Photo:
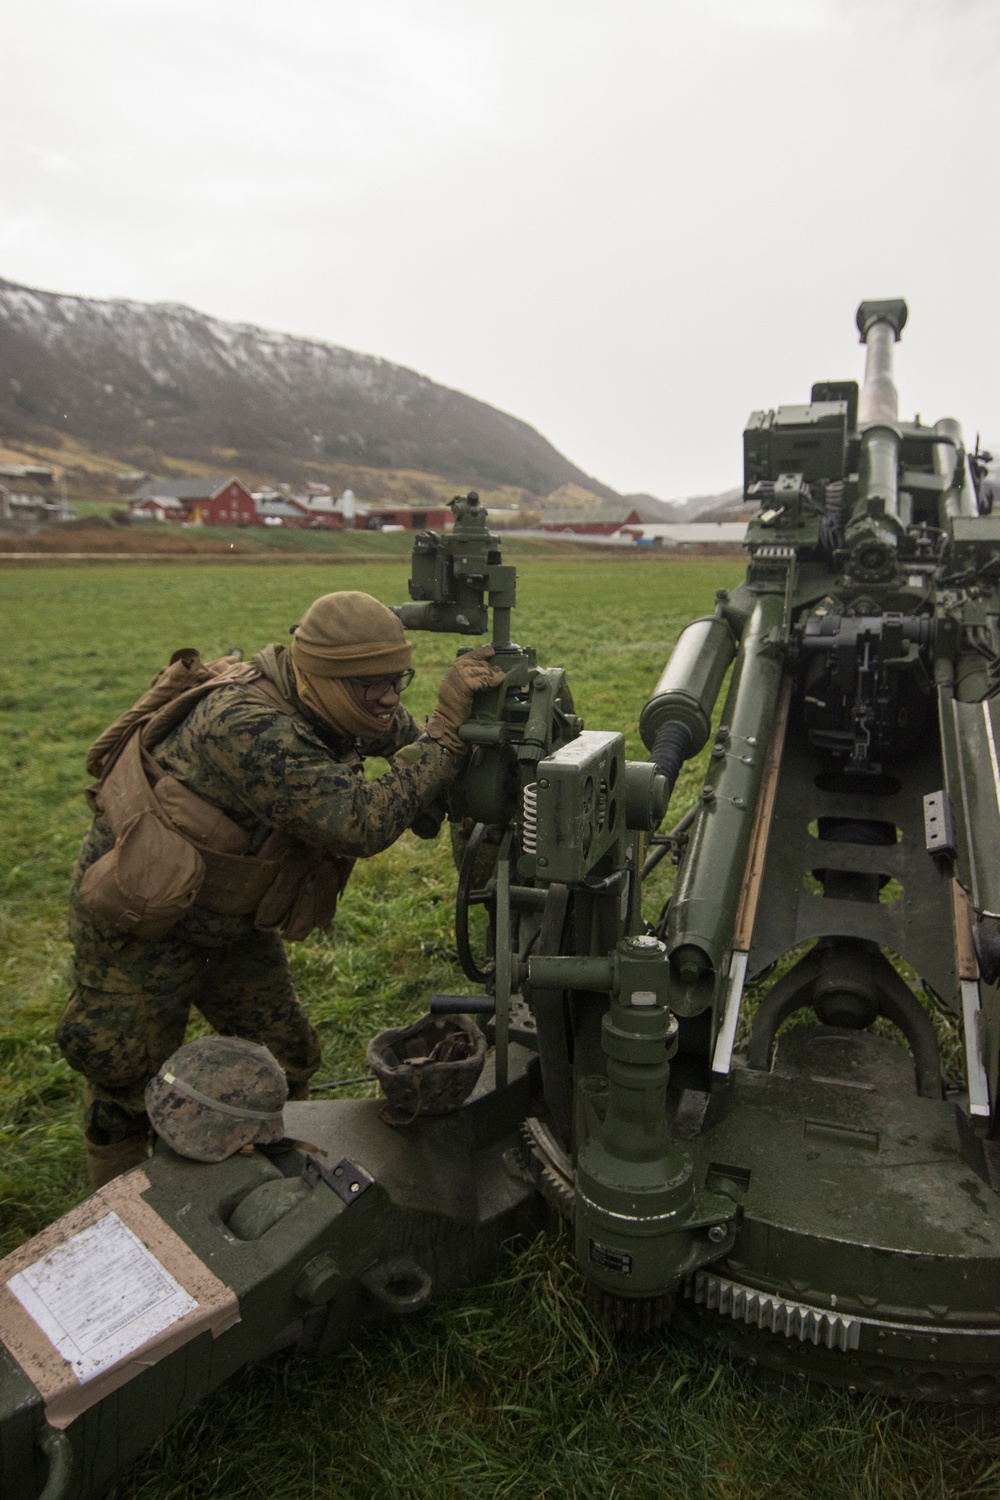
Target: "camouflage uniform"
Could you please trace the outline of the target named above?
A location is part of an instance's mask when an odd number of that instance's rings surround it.
[[[84,872],[114,844],[109,826],[98,814],[82,845],[74,876],[69,922],[74,949],[74,989],[56,1034],[66,1059],[86,1077],[85,1129],[88,1139],[99,1146],[146,1132],[143,1089],[165,1060],[182,1042],[192,1004],[222,1034],[237,1035],[267,1046],[287,1072],[292,1097],[303,1097],[320,1060],[319,1042],[294,992],[282,941],[275,933],[256,930],[253,916],[224,916],[197,904],[165,937],[145,941],[106,924],[80,903],[79,888]],[[226,685],[208,694],[152,752],[159,765],[224,812],[250,836],[249,853],[256,853],[272,830],[283,830],[324,854],[366,858],[390,846],[455,777],[458,761],[434,741],[421,739],[421,728],[401,705],[385,739],[365,745],[365,754],[388,758],[391,770],[375,781],[366,781],[357,742],[342,737],[307,710],[297,695],[287,647],[267,647],[253,662],[300,711],[292,718],[251,683]]]

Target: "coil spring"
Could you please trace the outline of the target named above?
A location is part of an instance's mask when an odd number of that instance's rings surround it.
[[[523,791],[522,808],[523,825],[522,848],[525,854],[534,855],[537,850],[538,817],[537,808],[537,783],[526,785]]]

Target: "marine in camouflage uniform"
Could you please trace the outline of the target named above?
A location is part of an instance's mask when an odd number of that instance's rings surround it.
[[[410,651],[396,617],[365,594],[326,595],[307,611],[290,647],[270,646],[252,661],[266,682],[230,683],[207,693],[151,751],[157,766],[227,815],[248,837],[247,853],[254,856],[276,829],[327,856],[369,857],[389,847],[455,778],[465,749],[456,730],[471,709],[472,691],[500,679],[479,652],[457,659],[443,680],[437,711],[424,729],[398,701]],[[321,1057],[317,1036],[295,995],[281,936],[257,928],[253,914],[230,917],[196,902],[170,931],[157,939],[140,938],[97,915],[80,898],[85,873],[115,842],[109,822],[99,811],[81,849],[73,879],[69,922],[74,951],[74,989],[58,1028],[58,1042],[70,1065],[85,1075],[85,1132],[93,1186],[144,1159],[149,1139],[143,1092],[165,1059],[182,1043],[192,1005],[222,1034],[239,1036],[268,1047],[286,1071],[292,1098],[303,1098]],[[364,778],[364,757],[385,757],[390,769],[376,781]],[[269,682],[286,702],[285,711],[263,690]]]

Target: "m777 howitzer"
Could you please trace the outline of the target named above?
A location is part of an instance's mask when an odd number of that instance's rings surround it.
[[[491,630],[504,685],[480,695],[462,734],[473,750],[442,815],[466,830],[455,917],[460,959],[475,993],[428,997],[430,1012],[475,1014],[495,1044],[479,1084],[460,1109],[387,1124],[376,1099],[289,1104],[287,1134],[320,1147],[236,1156],[211,1167],[181,1159],[160,1143],[147,1166],[111,1183],[4,1263],[0,1299],[0,1491],[12,1500],[98,1497],[154,1437],[232,1373],[275,1348],[330,1356],[372,1328],[416,1313],[436,1294],[490,1273],[503,1243],[564,1216],[594,1306],[620,1328],[675,1327],[771,1367],[850,1388],[959,1404],[1000,1402],[1000,1208],[995,1175],[1000,1046],[1000,792],[995,691],[1000,685],[1000,526],[978,502],[979,458],[966,455],[957,423],[899,423],[890,362],[907,313],[902,301],[860,307],[867,380],[816,385],[809,404],[753,414],[745,435],[750,560],[745,582],[684,630],[639,723],[651,760],[627,762],[622,733],[585,730],[563,676],[510,638],[516,581],[474,495],[454,502],[454,530],[417,538],[404,625],[472,636]],[[711,745],[700,799],[669,836],[656,835],[682,763]],[[642,918],[642,878],[668,850],[680,854],[675,893],[655,925]],[[944,1082],[936,1031],[908,975],[961,1032],[961,1076]],[[477,952],[469,912],[488,912],[489,938]],[[811,1024],[780,1027],[809,1010]],[[716,729],[716,702],[732,669]]]

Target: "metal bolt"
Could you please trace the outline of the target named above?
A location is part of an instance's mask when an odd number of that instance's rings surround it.
[[[733,798],[733,805],[739,809],[745,809],[747,805],[745,799],[739,797]]]
[[[549,781],[544,778],[538,781],[538,786],[543,789],[547,789],[549,786]]]
[[[548,863],[547,858],[543,856],[539,856],[537,860],[537,865],[540,867],[546,867]]]
[[[714,800],[716,794],[713,786],[705,786],[702,791],[701,797],[703,801],[708,802]]]
[[[717,1244],[722,1242],[726,1238],[727,1232],[725,1226],[720,1224],[716,1224],[711,1226],[708,1231],[708,1237],[710,1241]]]

